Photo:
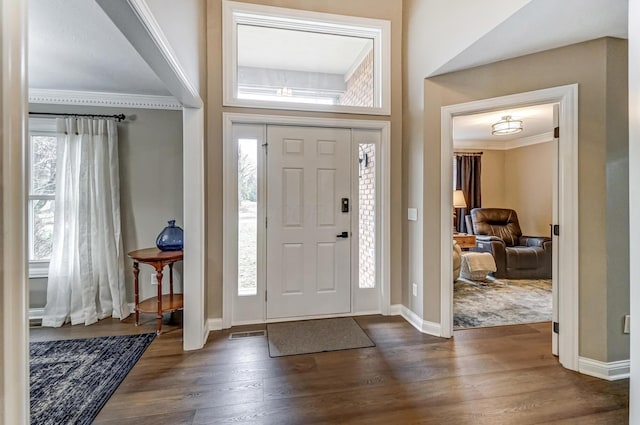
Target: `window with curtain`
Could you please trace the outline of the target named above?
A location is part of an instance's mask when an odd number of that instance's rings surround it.
[[[474,208],[481,208],[481,164],[482,152],[475,152],[473,153],[456,153],[454,157],[454,190],[462,190],[468,207],[457,209],[457,217],[460,217],[456,225],[456,231],[463,233],[467,233],[467,231],[464,217]]]
[[[47,301],[41,326],[61,326],[65,323],[89,325],[109,316],[122,319],[131,314],[126,299],[123,244],[120,219],[120,205],[117,124],[112,120],[77,118],[56,119],[55,211],[47,286]]]

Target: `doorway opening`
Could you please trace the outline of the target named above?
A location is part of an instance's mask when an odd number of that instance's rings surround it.
[[[553,245],[550,225],[556,222],[558,174],[557,169],[557,140],[554,136],[557,120],[557,104],[541,104],[476,114],[456,116],[454,120],[453,159],[454,204],[457,221],[454,225],[454,244],[453,255],[454,271],[453,322],[454,330],[482,327],[537,323],[554,321],[553,286],[557,284],[552,277]],[[504,117],[510,117],[510,122],[520,125],[511,130],[491,132],[491,128],[504,121]],[[464,199],[456,201],[455,194]]]
[[[576,84],[475,101],[443,107],[441,113],[441,260],[441,321],[440,336],[449,338],[453,336],[453,286],[451,282],[453,271],[453,228],[452,224],[453,186],[453,167],[452,162],[454,117],[533,105],[558,103],[559,108],[558,173],[558,186],[557,207],[554,228],[553,245],[559,249],[554,249],[553,277],[564,284],[557,286],[557,323],[561,324],[563,330],[561,334],[554,333],[554,352],[556,344],[560,363],[565,367],[572,370],[578,370],[578,290],[579,286],[578,257],[578,139],[577,135],[578,117],[577,109],[578,89]]]

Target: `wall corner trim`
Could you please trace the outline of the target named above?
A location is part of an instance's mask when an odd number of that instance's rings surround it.
[[[409,323],[422,333],[439,337],[441,336],[441,324],[424,320],[418,315],[405,306],[399,304],[395,304],[390,307],[390,315],[400,315]]]
[[[211,318],[207,320],[207,327],[206,325],[207,332],[214,331],[222,330],[223,328],[223,322],[222,318]]]
[[[579,372],[588,375],[598,378],[610,381],[625,379],[630,377],[630,360],[625,360],[610,362],[603,362],[583,357],[579,357],[578,363],[579,365]]]
[[[39,89],[30,89],[28,98],[29,103],[38,104],[53,104],[108,107],[120,107],[146,109],[181,110],[182,106],[178,100],[172,96],[166,96],[118,93],[102,92],[59,90]]]

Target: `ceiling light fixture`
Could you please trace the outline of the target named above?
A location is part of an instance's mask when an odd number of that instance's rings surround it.
[[[523,131],[523,124],[521,120],[512,120],[512,116],[508,115],[507,116],[503,116],[501,120],[497,122],[492,125],[492,135],[505,135],[517,133]]]

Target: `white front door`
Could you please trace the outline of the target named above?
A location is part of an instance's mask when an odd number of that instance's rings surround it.
[[[278,126],[267,126],[268,151],[267,156],[267,319],[345,313],[351,312],[351,231],[350,226],[351,194],[350,158],[351,148],[351,130],[345,129]]]

